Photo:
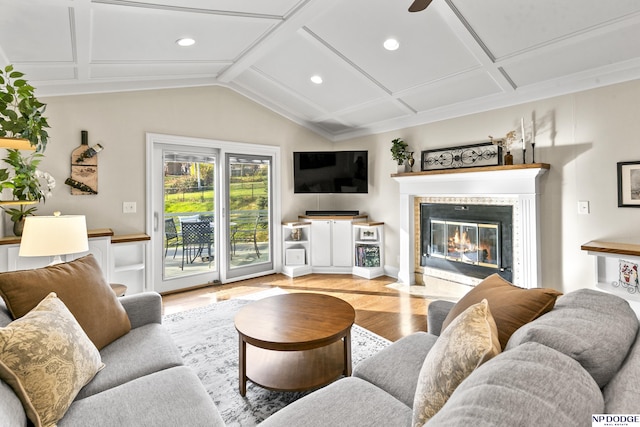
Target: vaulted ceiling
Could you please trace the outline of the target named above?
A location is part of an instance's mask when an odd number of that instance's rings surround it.
[[[434,0],[424,12],[408,13],[411,0],[0,0],[0,65],[14,64],[37,89],[37,96],[46,96],[215,85],[224,85],[333,140],[338,140],[401,128],[640,78],[640,0]],[[383,41],[394,37],[400,44],[396,51],[384,50]],[[177,46],[176,39],[190,37],[197,41],[190,47]],[[311,76],[321,76],[323,84],[311,83]]]

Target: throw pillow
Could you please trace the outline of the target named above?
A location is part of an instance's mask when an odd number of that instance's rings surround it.
[[[29,313],[0,330],[0,378],[11,386],[20,399],[29,418],[35,426],[54,426],[63,416],[82,387],[86,384],[104,367],[98,351],[61,300],[52,292]]]
[[[457,317],[442,333],[427,355],[420,372],[413,407],[413,426],[421,426],[439,411],[459,384],[479,366],[501,352],[496,324],[491,314],[487,301],[483,300],[479,303],[472,305]]]
[[[126,312],[114,292],[104,279],[98,263],[91,254],[73,261],[37,269],[0,273],[0,293],[15,320],[31,310],[51,292],[55,292],[75,317],[88,336],[98,349],[101,349],[130,330],[131,326]]]
[[[562,294],[554,289],[542,288],[525,289],[515,286],[497,274],[493,274],[476,286],[463,297],[458,302],[451,310],[443,322],[442,329],[446,328],[456,317],[470,306],[484,299],[487,300],[498,329],[499,338],[501,346],[504,349],[511,335],[523,325],[532,321],[553,308],[557,297]]]

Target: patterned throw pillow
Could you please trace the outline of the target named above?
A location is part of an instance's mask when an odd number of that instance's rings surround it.
[[[56,422],[61,419],[82,387],[86,384],[104,367],[97,349],[63,303],[55,293],[51,293],[30,312],[21,318],[0,329],[0,378],[10,385],[21,400],[28,417],[36,427],[45,426],[55,426]]]
[[[469,307],[457,317],[453,321],[442,333],[427,355],[420,372],[413,407],[413,426],[421,426],[437,413],[446,402],[457,386],[479,366],[501,352],[497,328],[488,306],[487,299]]]

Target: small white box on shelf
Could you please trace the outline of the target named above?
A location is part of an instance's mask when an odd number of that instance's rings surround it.
[[[285,252],[285,265],[305,265],[305,249],[299,248],[295,249],[287,249]]]

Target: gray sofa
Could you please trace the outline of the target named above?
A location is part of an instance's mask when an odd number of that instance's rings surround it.
[[[161,298],[159,294],[152,292],[122,297],[120,301],[124,307],[131,323],[130,332],[103,348],[100,353],[105,366],[80,392],[66,414],[58,423],[58,427],[83,426],[154,426],[224,426],[222,419],[199,379],[189,367],[184,366],[180,353],[166,330],[161,324]],[[0,380],[0,424],[4,427],[23,427],[27,425],[27,419],[21,403],[10,387]],[[5,326],[11,322],[11,316],[0,298],[0,326]]]
[[[518,329],[511,337],[503,352],[474,370],[456,389],[441,410],[426,423],[430,426],[592,426],[592,414],[636,414],[640,412],[640,340],[635,339],[638,333],[638,319],[626,300],[613,295],[593,290],[582,289],[560,297],[551,311]],[[297,401],[274,414],[262,423],[262,427],[287,426],[409,426],[412,422],[412,408],[419,374],[425,357],[438,338],[442,324],[453,303],[442,301],[430,303],[428,314],[428,332],[418,332],[401,339],[355,367],[352,377],[344,378]]]

